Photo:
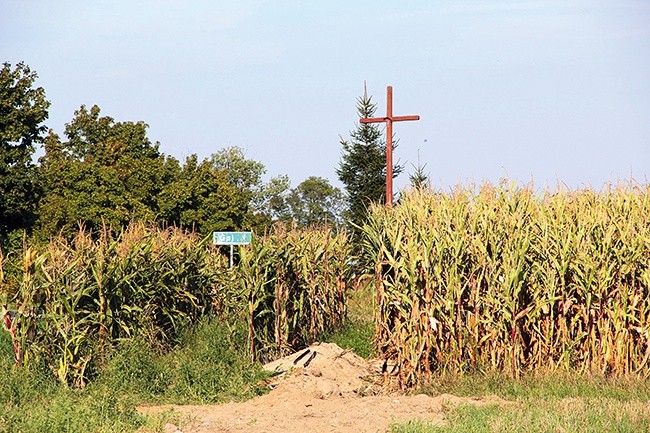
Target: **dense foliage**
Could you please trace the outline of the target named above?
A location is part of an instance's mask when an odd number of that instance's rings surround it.
[[[69,236],[75,232],[79,221],[90,230],[99,230],[105,225],[120,231],[131,221],[157,222],[164,226],[177,226],[189,228],[204,234],[220,230],[248,229],[268,225],[272,211],[256,204],[265,200],[265,186],[261,177],[265,170],[263,164],[245,158],[242,150],[235,147],[223,149],[211,157],[200,161],[196,155],[189,155],[182,165],[174,158],[163,155],[159,150],[159,143],[151,143],[146,134],[147,125],[142,122],[117,122],[109,116],[100,116],[100,107],[94,106],[89,110],[82,106],[66,129],[66,142],[53,133],[45,141],[45,155],[41,158],[38,173],[44,194],[39,204],[36,232],[38,238],[45,240],[59,233]]]
[[[12,357],[12,345],[8,333],[0,331],[0,375],[2,382],[0,389],[0,432],[46,433],[103,432],[163,432],[163,425],[170,420],[178,422],[170,412],[145,416],[136,409],[136,405],[144,403],[211,403],[247,399],[265,392],[261,379],[267,377],[260,364],[250,362],[246,349],[246,329],[242,326],[232,326],[214,317],[207,317],[192,328],[181,333],[177,346],[168,352],[161,353],[152,349],[145,340],[138,338],[124,341],[108,355],[99,375],[94,382],[82,390],[61,386],[48,370],[39,365],[15,367]]]
[[[290,353],[341,327],[346,317],[346,295],[350,288],[349,262],[351,258],[351,247],[346,232],[334,232],[329,228],[300,230],[293,228],[289,229],[282,225],[276,225],[269,233],[241,251],[241,260],[234,275],[240,286],[240,294],[247,303],[250,351],[255,358],[268,359]]]
[[[39,214],[37,229],[41,237],[46,239],[60,232],[69,235],[76,231],[79,220],[90,230],[99,230],[105,225],[117,228],[125,227],[130,220],[153,221],[158,213],[157,202],[163,186],[171,182],[173,174],[168,167],[170,161],[165,159],[158,150],[158,144],[151,144],[146,135],[147,126],[142,122],[117,122],[107,116],[100,117],[100,109],[95,105],[89,110],[82,106],[75,114],[73,121],[66,126],[67,141],[62,141],[52,132],[45,141],[45,155],[40,159],[39,176],[43,191],[43,196],[39,204]]]
[[[291,218],[297,225],[304,227],[315,226],[321,224],[340,226],[342,225],[341,216],[344,206],[343,197],[341,191],[337,188],[332,186],[327,179],[315,176],[311,176],[298,185],[297,187],[292,189],[287,199],[290,212]]]
[[[49,103],[45,98],[45,91],[42,87],[33,88],[38,75],[23,63],[18,63],[13,70],[10,64],[4,63],[0,71],[0,242],[14,230],[30,228],[36,211],[35,207],[38,194],[32,158],[36,145],[42,142],[45,129],[42,123],[48,116]]]
[[[247,323],[250,358],[268,358],[297,349],[342,326],[346,314],[347,264],[350,259],[350,248],[344,233],[336,233],[328,229],[297,230],[278,225],[265,236],[258,236],[249,247],[241,248],[238,267],[228,268],[228,261],[209,240],[171,228],[163,230],[135,223],[116,236],[105,230],[96,238],[82,229],[69,241],[62,237],[52,241],[44,248],[27,247],[22,254],[6,258],[0,252],[0,317],[12,340],[16,364],[30,366],[44,364],[62,384],[83,387],[95,376],[108,356],[121,342],[137,338],[144,340],[153,348],[173,347],[179,335],[207,314],[218,316],[226,323]]]

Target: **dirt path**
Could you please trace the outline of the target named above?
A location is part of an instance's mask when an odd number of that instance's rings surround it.
[[[165,426],[165,433],[238,433],[243,432],[258,433],[320,433],[327,432],[386,433],[392,423],[419,420],[443,424],[446,408],[460,404],[485,404],[486,400],[461,398],[450,395],[431,397],[423,395],[405,396],[367,395],[378,392],[375,382],[376,374],[372,365],[350,351],[345,351],[333,344],[320,344],[269,364],[264,368],[281,373],[269,384],[273,389],[269,394],[257,397],[246,402],[217,405],[146,407],[139,409],[145,413],[155,413],[168,410],[172,410],[178,426],[170,423]]]

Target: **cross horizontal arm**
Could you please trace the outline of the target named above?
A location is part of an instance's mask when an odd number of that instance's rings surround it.
[[[360,123],[365,124],[374,123],[378,123],[390,121],[394,122],[405,121],[415,121],[420,120],[420,116],[416,115],[410,115],[408,116],[400,116],[386,117],[368,118],[364,118],[360,119]]]
[[[384,122],[388,119],[385,117],[381,117],[376,118],[364,118],[360,119],[360,123],[364,124],[373,123],[377,123]]]
[[[397,121],[413,121],[420,120],[420,116],[418,115],[410,115],[406,116],[396,116],[392,117],[392,121],[396,122]]]

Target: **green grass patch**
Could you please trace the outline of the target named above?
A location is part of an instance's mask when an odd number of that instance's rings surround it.
[[[361,284],[356,290],[350,292],[348,296],[347,303],[348,310],[347,319],[343,326],[339,329],[325,337],[325,341],[337,344],[340,348],[353,350],[356,354],[366,359],[370,359],[376,355],[374,340],[375,330],[375,325],[373,321],[373,311],[376,292],[372,283]]]
[[[67,432],[132,432],[145,423],[145,418],[136,412],[134,403],[120,395],[107,389],[96,389],[92,387],[82,391],[63,388],[51,375],[48,371],[24,368],[15,368],[11,359],[4,357],[0,360],[0,375],[3,381],[0,391],[0,433],[17,432],[31,433],[40,432],[62,433]]]
[[[328,342],[335,343],[342,348],[352,350],[358,355],[366,359],[372,358],[376,353],[373,340],[374,336],[374,324],[368,321],[364,321],[360,319],[351,319],[339,330],[324,339]]]
[[[258,363],[251,363],[245,349],[246,334],[243,326],[231,327],[214,318],[202,322],[182,336],[180,345],[167,353],[156,352],[141,340],[124,341],[111,355],[96,381],[81,390],[69,389],[62,386],[47,368],[15,368],[10,340],[6,332],[0,328],[0,377],[4,378],[0,391],[0,433],[19,432],[24,433],[43,432],[133,432],[143,426],[149,431],[160,431],[164,417],[148,418],[137,413],[136,405],[147,403],[191,403],[198,404],[248,399],[266,391],[259,381],[268,376]]]
[[[636,400],[650,400],[650,382],[640,377],[634,378],[625,378],[581,375],[577,373],[561,372],[542,374],[533,374],[525,375],[516,380],[498,372],[483,374],[473,374],[454,376],[448,375],[435,378],[421,388],[420,392],[432,395],[447,393],[459,396],[480,396],[495,395],[508,400],[514,400],[520,398],[531,398],[560,399],[573,397],[594,398],[608,398],[625,401]]]
[[[252,363],[247,355],[245,329],[241,326],[232,327],[222,323],[216,318],[203,321],[182,337],[180,346],[165,354],[157,354],[151,351],[145,343],[137,340],[124,344],[111,359],[97,384],[135,397],[140,401],[155,403],[200,404],[244,400],[265,392],[265,387],[259,385],[260,381],[268,376],[259,363]]]
[[[2,381],[0,388],[0,433],[19,432],[23,433],[94,432],[133,432],[145,423],[145,418],[137,413],[133,402],[110,390],[91,387],[81,391],[63,388],[55,379],[52,373],[45,366],[15,367],[11,342],[7,332],[0,327],[0,377]]]
[[[132,402],[126,401],[114,393],[106,392],[86,392],[78,394],[70,390],[60,390],[49,395],[44,395],[37,399],[23,402],[17,405],[5,405],[5,411],[0,417],[0,432],[49,432],[53,433],[62,432],[133,432],[139,427],[145,424],[145,418],[137,413]]]
[[[641,378],[631,379],[592,377],[563,373],[543,376],[530,375],[517,380],[511,379],[499,374],[444,377],[436,379],[420,390],[431,395],[446,393],[468,397],[497,396],[504,399],[504,403],[479,406],[464,404],[456,407],[450,406],[445,416],[446,425],[438,426],[416,421],[391,426],[391,433],[403,433],[508,432],[626,432],[650,432],[650,384]]]
[[[511,405],[489,405],[483,406],[463,405],[450,409],[446,416],[446,426],[436,426],[418,421],[391,426],[391,433],[458,433],[465,432],[488,433],[511,433],[520,432],[539,433],[574,432],[616,432],[621,433],[646,432],[650,431],[650,410],[645,402],[636,401],[628,402],[604,398],[588,398],[544,399],[530,398]]]

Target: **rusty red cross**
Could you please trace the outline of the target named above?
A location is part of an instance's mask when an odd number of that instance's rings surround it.
[[[392,86],[387,86],[387,113],[385,117],[367,118],[360,119],[360,123],[365,124],[386,122],[386,207],[392,207],[393,191],[393,174],[392,151],[392,126],[393,122],[406,121],[415,121],[420,119],[420,115],[398,116],[393,116],[392,102],[393,98],[393,90]]]

